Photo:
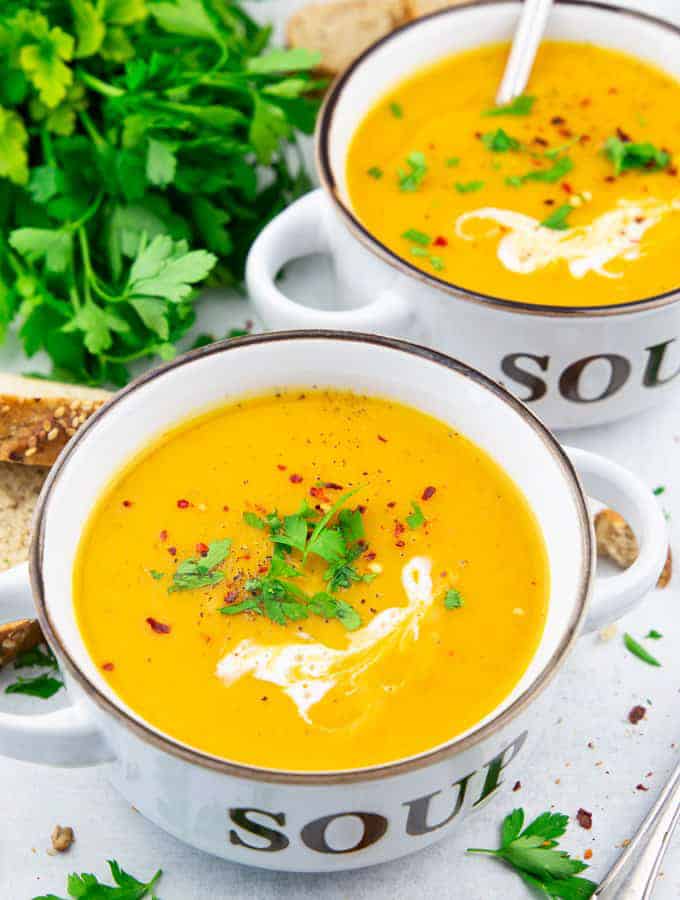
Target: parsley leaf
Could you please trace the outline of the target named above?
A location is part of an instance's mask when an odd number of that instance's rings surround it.
[[[389,106],[390,111],[395,118],[399,119],[403,118],[404,113],[403,108],[399,103],[395,102],[391,102]]]
[[[411,502],[412,512],[407,515],[406,520],[410,528],[414,530],[420,528],[425,522],[425,517],[419,505],[414,501]]]
[[[376,166],[372,166],[367,170],[367,174],[376,180],[381,179],[383,175],[383,171],[380,167]]]
[[[316,614],[327,619],[337,618],[347,631],[353,631],[359,628],[362,624],[360,615],[354,608],[344,600],[340,600],[324,592],[318,592],[311,600],[309,605],[311,610]]]
[[[588,900],[597,888],[596,883],[578,875],[589,867],[579,860],[573,859],[564,851],[556,849],[558,839],[565,833],[568,817],[559,813],[546,812],[539,816],[522,831],[524,811],[516,808],[504,820],[501,827],[501,846],[497,850],[468,848],[468,852],[494,856],[512,866],[525,883],[554,900]]]
[[[115,886],[103,884],[95,875],[88,873],[73,873],[68,876],[67,885],[68,896],[74,900],[112,900],[143,900],[148,897],[152,900],[155,896],[155,888],[162,875],[162,870],[158,870],[149,882],[143,883],[122,869],[116,861],[109,859],[108,864]],[[33,898],[33,900],[61,900],[53,894]]]
[[[227,558],[231,547],[231,540],[226,539],[211,542],[208,546],[208,550],[205,556],[191,557],[181,562],[173,574],[171,586],[167,589],[169,593],[195,589],[216,584],[224,580],[224,572],[214,570],[219,565]]]
[[[662,495],[665,491],[666,490],[665,486],[661,485],[653,489],[653,494],[654,496],[658,496]]]
[[[536,99],[534,96],[524,95],[519,95],[506,105],[496,106],[485,110],[481,115],[488,116],[501,116],[505,115],[524,116],[530,114]]]
[[[616,175],[634,169],[650,171],[658,171],[667,167],[670,162],[670,155],[667,151],[660,149],[649,143],[634,143],[622,140],[618,137],[612,136],[606,140],[603,150],[604,154],[613,164]]]
[[[573,207],[568,204],[563,204],[556,209],[540,223],[541,226],[555,230],[565,230],[569,228],[569,224],[567,220],[569,216],[573,211]]]
[[[475,192],[484,187],[485,181],[473,180],[465,183],[457,182],[455,184],[455,189],[460,193],[466,193]]]
[[[501,127],[495,131],[484,133],[481,138],[485,147],[492,152],[500,152],[515,151],[520,149],[520,142],[506,133]]]
[[[550,183],[555,183],[573,169],[573,163],[570,157],[566,156],[562,156],[557,158],[552,166],[547,169],[535,169],[518,176],[510,176],[505,179],[507,185],[518,187],[529,181],[534,181]]]
[[[446,159],[445,164],[448,167],[455,167],[459,165],[460,161],[460,157],[453,156]]]
[[[6,687],[5,693],[10,694],[23,694],[44,699],[48,699],[58,692],[64,686],[62,681],[45,673],[43,673],[34,677],[28,678],[19,677],[16,681]]]
[[[266,522],[261,518],[254,513],[250,511],[245,511],[243,514],[243,518],[244,522],[250,526],[260,530],[265,530],[267,526]]]
[[[401,236],[405,239],[412,241],[415,243],[425,247],[431,243],[431,237],[425,233],[413,228],[406,230]]]
[[[624,643],[629,652],[636,656],[644,662],[652,666],[660,667],[661,663],[640,644],[628,633],[625,633],[623,637]]]
[[[663,634],[654,629],[651,629],[646,636],[647,640],[648,639],[658,640],[663,638]]]
[[[464,601],[460,592],[456,589],[447,589],[444,599],[444,605],[446,609],[451,610],[460,608],[464,606]]]
[[[404,192],[415,192],[422,182],[428,170],[424,154],[419,151],[412,151],[405,160],[409,168],[409,172],[401,168],[398,171],[398,181],[400,190]]]

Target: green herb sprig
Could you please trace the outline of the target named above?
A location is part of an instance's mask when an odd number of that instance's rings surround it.
[[[510,103],[486,109],[482,114],[485,116],[503,116],[507,115],[520,116],[525,116],[530,114],[533,108],[536,98],[533,96],[523,94],[516,97]]]
[[[541,221],[541,226],[555,230],[565,230],[569,228],[568,218],[575,208],[568,204],[563,204],[556,208],[551,214]]]
[[[404,192],[414,192],[418,189],[424,178],[428,170],[424,153],[417,151],[413,151],[407,156],[406,161],[408,169],[399,168],[398,173],[398,182],[400,190]]]
[[[637,641],[628,633],[625,633],[623,637],[625,647],[627,648],[630,653],[649,665],[656,667],[661,667],[661,663],[651,654]]]
[[[628,141],[623,141],[618,137],[612,136],[607,139],[604,145],[603,151],[608,160],[613,164],[616,175],[635,169],[649,171],[659,171],[666,168],[670,162],[670,154],[666,151],[656,147],[650,143],[635,143]]]
[[[35,4],[9,0],[0,10],[0,181],[0,343],[11,324],[15,325],[28,358],[43,350],[51,361],[51,376],[87,384],[127,382],[131,362],[150,355],[169,360],[195,319],[196,289],[208,284],[239,284],[248,248],[265,223],[310,186],[302,167],[289,159],[288,147],[298,131],[313,130],[321,83],[311,73],[320,56],[302,49],[266,51],[271,29],[257,25],[238,4],[201,0],[100,2],[59,0]]]
[[[515,808],[503,821],[501,828],[501,845],[497,850],[469,848],[467,852],[489,855],[501,860],[510,865],[526,884],[544,896],[558,900],[588,900],[597,888],[596,883],[578,875],[589,867],[579,860],[571,858],[567,852],[557,849],[558,839],[564,835],[569,821],[568,816],[558,813],[544,812],[524,829],[524,810]]]
[[[162,870],[158,870],[149,882],[144,883],[123,870],[115,860],[109,860],[108,865],[115,885],[108,885],[100,881],[94,874],[86,873],[73,873],[68,876],[67,883],[68,896],[74,900],[131,900],[143,900],[147,897],[156,900],[155,888],[162,875]],[[65,900],[53,894],[48,894],[33,898],[33,900]]]
[[[191,557],[179,563],[172,577],[172,583],[168,589],[168,593],[191,590],[214,585],[224,580],[224,571],[217,571],[217,566],[224,562],[229,553],[232,543],[229,538],[210,542],[205,556]]]
[[[501,128],[483,134],[481,140],[485,147],[492,152],[498,153],[519,150],[521,146],[520,141],[512,137]]]

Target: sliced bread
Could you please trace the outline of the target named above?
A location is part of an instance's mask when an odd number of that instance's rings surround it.
[[[319,69],[323,73],[335,75],[342,71],[367,47],[406,21],[406,0],[338,0],[330,3],[312,3],[302,8],[289,19],[287,27],[287,42],[292,47],[302,47],[320,52],[322,59]]]
[[[25,561],[27,557],[31,533],[32,516],[39,493],[48,470],[37,466],[22,466],[0,461],[0,572]]]
[[[0,461],[17,462],[40,466],[51,465],[67,441],[87,418],[112,395],[106,391],[15,375],[0,373]]]

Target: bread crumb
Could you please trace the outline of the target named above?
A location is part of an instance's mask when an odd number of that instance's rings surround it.
[[[59,853],[66,852],[71,846],[74,841],[74,832],[72,828],[68,826],[63,826],[56,824],[51,835],[51,841],[53,850]]]

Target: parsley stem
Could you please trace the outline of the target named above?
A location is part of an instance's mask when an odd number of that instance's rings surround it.
[[[79,79],[92,89],[105,96],[113,98],[120,97],[126,93],[123,89],[107,83],[93,75],[81,69],[76,69],[75,74]]]
[[[102,136],[100,135],[87,112],[83,110],[78,113],[80,119],[85,129],[93,142],[98,149],[102,149],[106,146],[106,142]]]
[[[54,166],[55,164],[55,159],[50,135],[46,127],[40,128],[40,136],[43,152],[45,159],[49,165]]]

